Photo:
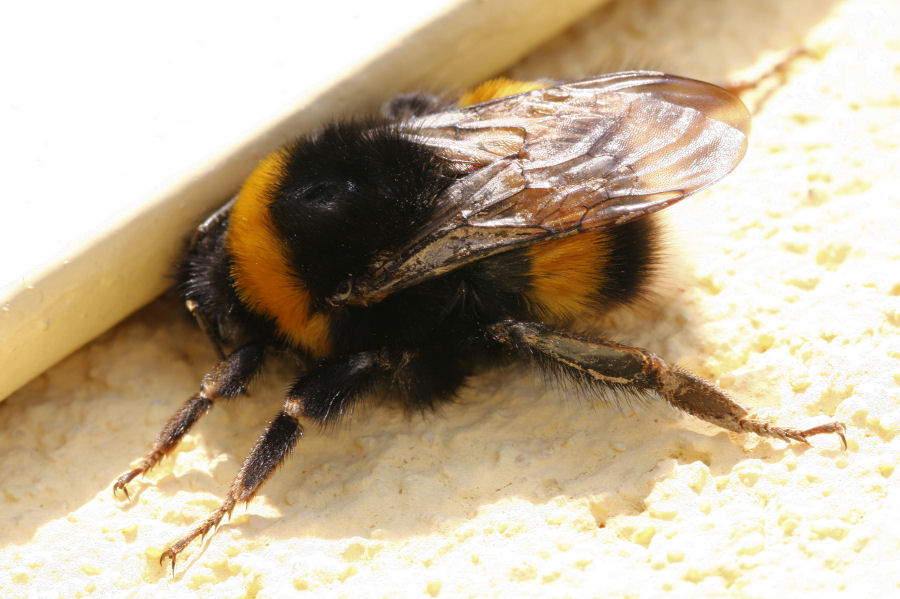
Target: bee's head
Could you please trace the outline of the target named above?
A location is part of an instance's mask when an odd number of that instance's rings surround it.
[[[432,200],[447,183],[430,151],[397,133],[388,124],[367,122],[350,122],[330,125],[314,137],[302,139],[266,157],[247,180],[232,211],[228,247],[232,260],[232,277],[241,300],[254,311],[275,319],[281,329],[295,328],[318,312],[326,313],[330,308],[326,298],[341,296],[354,278],[368,271],[376,257],[402,246],[428,221],[433,205]]]
[[[240,301],[231,282],[231,266],[226,246],[229,205],[225,206],[212,216],[197,229],[177,269],[178,288],[190,311],[218,348],[243,343],[255,335],[248,315]]]

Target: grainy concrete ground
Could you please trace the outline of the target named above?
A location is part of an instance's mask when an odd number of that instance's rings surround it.
[[[174,578],[156,564],[162,549],[218,504],[249,446],[278,407],[285,373],[273,372],[248,397],[212,411],[163,465],[132,486],[132,503],[113,500],[110,483],[146,448],[168,416],[191,394],[215,356],[172,298],[161,299],[0,404],[0,596],[283,597],[301,589],[319,596],[653,597],[657,595],[762,597],[885,596],[900,592],[900,536],[895,532],[900,495],[897,472],[900,424],[900,193],[897,188],[900,129],[900,6],[891,0],[725,2],[622,0],[607,6],[512,70],[518,77],[572,77],[635,66],[657,68],[719,82],[753,77],[801,46],[810,52],[787,65],[784,82],[763,101],[758,93],[745,98],[756,111],[749,153],[739,169],[716,187],[669,210],[668,268],[658,287],[663,300],[656,307],[612,315],[601,322],[616,339],[644,346],[718,383],[747,405],[787,423],[809,425],[837,417],[849,424],[847,452],[832,438],[815,438],[812,449],[725,433],[659,405],[617,408],[568,398],[538,378],[511,371],[484,375],[438,415],[410,420],[391,410],[367,409],[333,432],[309,430],[291,461],[203,547],[193,545]]]

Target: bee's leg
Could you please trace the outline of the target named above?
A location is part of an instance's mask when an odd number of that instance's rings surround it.
[[[802,57],[813,58],[815,53],[804,47],[799,47],[789,53],[777,63],[762,73],[750,79],[740,80],[723,85],[725,89],[736,95],[741,96],[744,101],[748,101],[745,96],[746,92],[754,92],[755,99],[752,112],[756,115],[776,91],[786,83],[789,69],[794,62]]]
[[[208,217],[196,228],[188,245],[188,253],[194,253],[197,247],[214,243],[219,239],[224,231],[223,227],[226,223],[232,208],[237,199],[237,194]]]
[[[347,357],[320,361],[311,371],[303,375],[291,388],[284,402],[282,411],[271,421],[244,461],[221,506],[187,535],[167,548],[160,557],[160,564],[166,559],[171,560],[173,573],[177,556],[196,538],[202,537],[217,527],[225,516],[229,516],[238,502],[249,502],[267,479],[291,452],[302,435],[301,416],[320,423],[336,419],[351,409],[355,400],[370,390],[384,372],[385,367],[374,352],[365,352]]]
[[[258,372],[262,362],[263,352],[259,346],[247,345],[237,350],[221,361],[204,376],[200,391],[189,399],[170,419],[159,434],[150,452],[145,456],[137,467],[125,473],[118,478],[113,487],[114,495],[121,491],[128,497],[127,484],[134,478],[147,472],[175,447],[181,439],[218,398],[231,398],[244,391],[251,378]]]
[[[703,420],[734,432],[752,432],[759,435],[806,443],[809,436],[826,433],[837,434],[846,448],[844,423],[833,422],[803,430],[778,426],[768,421],[752,418],[747,410],[731,399],[725,392],[706,380],[666,363],[658,356],[646,350],[619,344],[605,339],[581,337],[540,324],[510,320],[504,320],[489,327],[489,334],[516,354],[533,358],[540,364],[552,371],[565,374],[583,384],[600,388],[612,388],[653,391],[673,406]]]

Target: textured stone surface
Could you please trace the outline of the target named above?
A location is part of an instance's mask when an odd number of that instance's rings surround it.
[[[811,52],[788,65],[785,82],[760,105],[760,93],[746,96],[756,113],[749,152],[741,168],[715,187],[669,210],[669,259],[656,306],[603,319],[616,338],[646,347],[717,382],[757,412],[800,426],[838,418],[848,423],[849,450],[841,452],[834,438],[815,438],[811,449],[726,433],[657,405],[613,407],[564,396],[539,379],[513,370],[483,376],[438,415],[413,419],[373,406],[358,410],[352,422],[322,433],[311,428],[288,464],[204,546],[192,545],[173,578],[156,563],[163,548],[218,504],[245,453],[279,404],[289,369],[276,368],[248,397],[214,409],[159,468],[132,486],[132,503],[113,500],[110,484],[147,447],[166,418],[192,393],[215,355],[171,298],[160,300],[0,404],[0,596],[15,596],[282,597],[292,590],[310,590],[322,596],[563,596],[646,597],[674,591],[675,596],[821,597],[845,591],[856,596],[885,596],[900,591],[900,541],[894,530],[900,503],[897,472],[900,423],[900,285],[898,150],[900,135],[900,9],[890,0],[727,2],[616,1],[512,70],[519,77],[568,77],[638,65],[719,81],[754,76],[801,45]]]

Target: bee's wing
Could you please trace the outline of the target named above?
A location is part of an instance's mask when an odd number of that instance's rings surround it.
[[[742,102],[730,92],[710,84],[653,72],[625,72],[539,90],[413,119],[400,124],[400,130],[450,163],[462,175],[437,198],[438,214],[409,245],[379,260],[368,274],[354,281],[349,303],[372,304],[400,289],[490,255],[519,246],[628,222],[663,208],[715,182],[733,169],[745,154],[750,116]]]

